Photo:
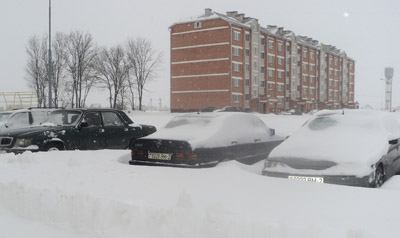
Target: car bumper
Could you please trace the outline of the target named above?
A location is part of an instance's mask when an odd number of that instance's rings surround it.
[[[211,162],[207,163],[195,163],[191,164],[179,163],[175,163],[163,162],[155,161],[135,160],[131,160],[130,159],[129,164],[134,165],[139,165],[158,166],[176,167],[185,168],[201,168],[214,167],[217,163],[218,165],[218,161]]]
[[[20,154],[26,152],[26,151],[37,152],[39,151],[39,148],[37,147],[30,147],[26,148],[18,147],[14,147],[12,148],[0,148],[0,154],[3,153],[11,153]]]
[[[290,175],[291,176],[294,176],[312,178],[323,178],[323,183],[333,184],[344,185],[353,186],[368,187],[372,187],[374,186],[370,178],[370,176],[358,177],[354,176],[332,175],[313,175],[289,173],[274,172],[262,170],[262,175],[273,177],[284,178],[288,179]]]

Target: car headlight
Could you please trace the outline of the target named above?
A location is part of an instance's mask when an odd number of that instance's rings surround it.
[[[20,139],[17,139],[15,145],[19,147],[27,147],[31,145],[31,139],[22,138],[18,138]]]
[[[272,161],[266,160],[264,166],[264,168],[273,168],[277,166],[278,164],[278,162],[274,161]]]

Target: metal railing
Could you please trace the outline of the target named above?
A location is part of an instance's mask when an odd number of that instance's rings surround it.
[[[3,110],[10,110],[23,108],[34,107],[38,107],[39,105],[37,97],[35,93],[33,92],[0,92],[0,111]]]

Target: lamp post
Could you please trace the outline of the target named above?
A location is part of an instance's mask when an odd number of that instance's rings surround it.
[[[48,85],[49,89],[48,96],[49,101],[48,104],[51,109],[52,105],[52,78],[53,74],[52,69],[52,61],[51,44],[51,0],[49,0],[49,53],[48,51],[49,55],[48,74]]]

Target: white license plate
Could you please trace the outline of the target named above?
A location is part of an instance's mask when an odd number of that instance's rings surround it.
[[[171,154],[163,153],[158,153],[148,152],[148,159],[161,160],[171,160]]]
[[[291,179],[301,181],[305,181],[319,183],[324,183],[324,178],[322,177],[313,177],[297,176],[288,176],[288,179]]]

